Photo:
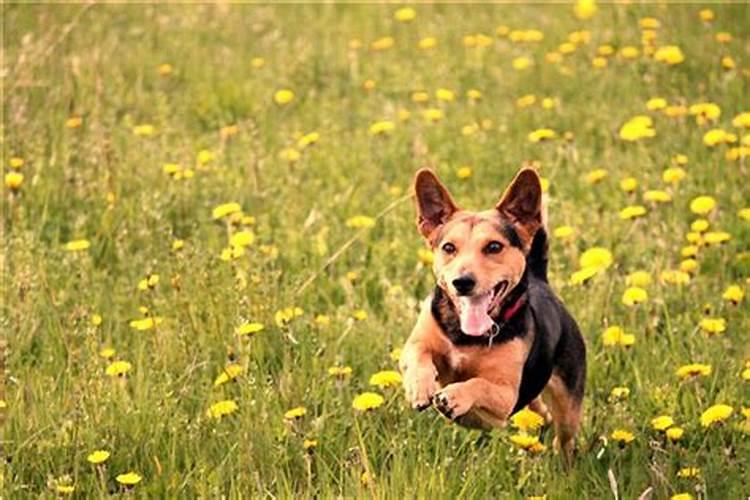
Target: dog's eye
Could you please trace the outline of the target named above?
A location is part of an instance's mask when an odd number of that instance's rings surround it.
[[[442,245],[442,251],[446,254],[451,255],[455,253],[456,249],[455,245],[449,242],[448,242]]]
[[[491,242],[487,244],[484,250],[486,254],[496,254],[501,252],[503,248],[503,244],[497,241],[491,241]]]

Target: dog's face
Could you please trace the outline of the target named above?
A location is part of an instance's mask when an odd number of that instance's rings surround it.
[[[527,254],[535,233],[541,225],[541,187],[538,175],[531,168],[524,168],[517,175],[494,208],[479,212],[464,211],[457,207],[446,189],[432,171],[425,169],[419,171],[415,179],[415,190],[418,214],[417,223],[420,232],[430,245],[434,253],[434,271],[438,284],[451,300],[458,311],[462,331],[468,335],[479,336],[489,332],[494,323],[491,317],[498,311],[507,295],[519,282],[524,274]]]

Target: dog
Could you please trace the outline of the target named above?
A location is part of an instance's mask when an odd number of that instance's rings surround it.
[[[548,245],[540,178],[533,168],[521,168],[494,208],[478,212],[459,210],[446,188],[430,169],[419,169],[414,180],[418,229],[433,251],[436,285],[432,294],[423,303],[416,323],[404,347],[399,361],[406,397],[413,408],[420,410],[433,406],[446,417],[464,426],[486,430],[504,426],[511,415],[528,405],[555,425],[554,447],[570,462],[581,420],[586,371],[585,343],[576,322],[550,288],[547,277]]]

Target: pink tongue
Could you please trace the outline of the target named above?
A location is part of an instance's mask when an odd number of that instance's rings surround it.
[[[493,322],[489,315],[487,310],[491,299],[491,294],[487,293],[479,297],[459,297],[459,314],[461,326],[461,330],[466,334],[472,336],[480,336],[487,332],[492,326]]]

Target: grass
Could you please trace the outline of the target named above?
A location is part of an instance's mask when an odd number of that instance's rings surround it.
[[[747,109],[749,9],[742,5],[715,5],[713,22],[701,22],[698,5],[601,5],[592,19],[577,19],[571,6],[418,6],[413,23],[394,21],[395,6],[345,5],[88,6],[4,4],[3,175],[14,157],[23,159],[21,186],[3,188],[3,329],[6,334],[3,411],[4,489],[9,498],[63,495],[67,485],[78,498],[130,493],[140,497],[236,497],[521,498],[605,498],[612,495],[612,477],[622,498],[633,498],[653,486],[656,499],[687,492],[698,498],[737,498],[748,495],[748,420],[740,412],[748,402],[748,301],[733,305],[721,296],[732,283],[746,288],[750,271],[748,221],[737,214],[750,200],[746,160],[725,157],[748,137],[731,119]],[[432,410],[417,415],[406,407],[399,388],[373,388],[367,383],[372,373],[397,367],[391,355],[411,331],[418,303],[434,286],[407,197],[413,172],[425,164],[437,170],[463,206],[490,207],[523,161],[535,161],[550,185],[550,225],[574,227],[573,238],[552,238],[551,281],[585,332],[590,356],[586,411],[576,464],[567,472],[551,449],[551,431],[540,435],[547,451],[521,452],[508,439],[512,429],[483,434],[449,425]],[[690,201],[701,194],[715,198],[708,231],[725,231],[732,237],[722,245],[699,245],[696,269],[685,286],[664,283],[662,272],[679,268],[691,223]],[[700,124],[689,114],[673,117],[645,106],[655,96],[675,106],[712,101],[722,110],[715,122]],[[640,18],[661,20],[653,47],[679,45],[685,61],[669,66],[644,53]],[[583,251],[602,246],[613,255],[613,264],[580,286],[569,283]],[[649,272],[648,301],[635,307],[622,305],[627,276],[637,269]],[[620,127],[635,115],[651,115],[656,135],[630,143],[619,138]],[[670,415],[686,434],[675,443],[650,427],[653,416]],[[616,324],[636,337],[632,347],[604,347],[601,332]],[[251,230],[254,240],[238,258],[220,259],[232,234]],[[728,404],[734,409],[728,420],[703,428],[698,418],[712,404]],[[591,37],[555,64],[545,59],[579,29]],[[351,408],[354,397],[367,390],[384,395],[384,405],[364,414]],[[541,30],[541,42],[513,43],[496,27]],[[252,220],[213,219],[215,206],[235,201]],[[736,134],[738,143],[706,147],[702,136],[714,127]],[[685,179],[673,185],[661,179],[676,155],[686,155]],[[681,381],[676,368],[693,362],[711,364],[711,374]],[[698,325],[704,316],[726,319],[726,332],[708,336]],[[239,409],[220,419],[207,416],[209,406],[223,400],[235,401]],[[231,383],[213,385],[229,362],[244,370]],[[646,216],[622,221],[617,213],[627,205],[647,206]],[[242,322],[259,322],[266,328],[247,339],[234,334]],[[558,137],[539,144],[527,140],[530,131],[551,127]],[[164,318],[155,328],[138,331],[129,323],[146,315]],[[600,45],[615,48],[604,69],[591,66]],[[174,179],[162,169],[166,162],[191,170],[193,178]],[[132,364],[126,376],[108,376],[105,369],[116,359]],[[373,137],[369,126],[384,119],[394,124],[393,132]],[[132,470],[143,479],[131,488],[118,483],[116,476]],[[289,322],[276,322],[276,312],[292,306],[303,311]],[[633,432],[633,442],[619,446],[610,435],[618,428]],[[648,189],[670,193],[670,203],[643,201]],[[273,93],[286,87],[295,93],[291,104],[277,105]],[[425,108],[443,109],[444,119],[430,124],[421,114]],[[351,375],[340,380],[327,373],[330,366],[351,366]],[[95,449],[112,453],[101,466],[86,462]],[[357,214],[374,218],[373,228],[349,227]],[[393,48],[374,52],[371,42],[392,35]],[[616,385],[629,388],[629,398],[614,402],[609,394]],[[489,36],[489,47],[467,47],[478,32]],[[586,182],[587,173],[601,167],[608,175],[598,183]],[[65,244],[82,238],[91,244],[86,250],[68,251]],[[679,468],[700,466],[698,478],[679,478]],[[307,413],[297,420],[284,419],[285,412],[301,405]],[[438,87],[456,92],[453,102],[437,101]],[[620,190],[620,179],[636,177],[635,193]],[[317,143],[301,149],[299,137],[319,132]],[[421,37],[439,41],[431,51],[416,48]],[[516,99],[532,93],[537,102],[522,109]],[[138,283],[154,273],[160,281],[139,291]],[[412,102],[413,91],[427,90],[427,104]],[[631,44],[640,54],[625,60],[619,50]],[[516,71],[519,56],[533,59],[533,67]],[[136,135],[134,126],[152,124],[154,134]],[[301,154],[296,162],[280,156],[289,147]],[[470,88],[483,92],[475,104],[465,97]],[[460,166],[472,167],[468,179],[455,174]],[[727,55],[737,64],[733,70],[721,66]],[[732,33],[730,42],[717,42],[719,32]],[[555,100],[550,110],[540,105],[544,96]]]

